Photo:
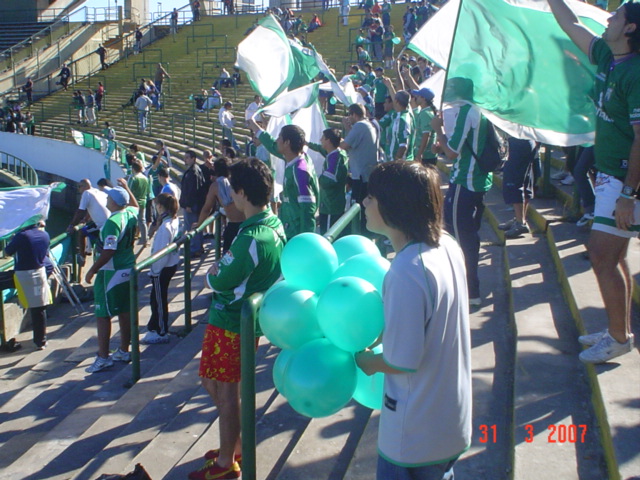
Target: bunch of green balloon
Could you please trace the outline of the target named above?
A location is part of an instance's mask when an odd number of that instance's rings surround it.
[[[345,406],[352,397],[356,387],[356,366],[353,355],[335,346],[327,339],[316,339],[295,350],[287,361],[284,376],[283,389],[290,404],[297,412],[313,418],[329,416],[337,412]]]
[[[342,277],[331,282],[320,295],[317,307],[318,322],[324,334],[333,344],[342,349],[351,353],[363,350],[372,344],[380,335],[384,326],[384,316],[382,298],[372,284],[360,278],[354,277]]]
[[[338,266],[337,254],[329,241],[320,235],[313,233],[302,233],[289,240],[283,251],[281,259],[281,269],[284,277],[291,286],[299,289],[310,290],[316,293],[321,292],[331,279]]]
[[[317,296],[310,290],[299,290],[293,287],[285,280],[273,287],[265,294],[259,314],[259,321],[262,331],[272,344],[284,349],[295,349],[312,340],[323,337],[323,334],[319,326],[316,314]]]
[[[375,287],[378,292],[382,292],[382,287],[385,276],[390,267],[390,262],[381,256],[377,255],[371,255],[367,253],[362,253],[349,258],[337,268],[333,276],[334,280],[342,277],[351,276],[361,278],[369,282]]]
[[[373,241],[361,235],[349,235],[340,238],[333,243],[333,247],[338,257],[338,263],[342,264],[350,258],[356,255],[365,253],[373,257],[380,257],[380,251]]]

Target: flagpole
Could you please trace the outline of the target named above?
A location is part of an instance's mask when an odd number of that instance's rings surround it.
[[[453,35],[451,45],[447,62],[447,66],[445,70],[445,76],[443,84],[443,89],[440,101],[439,111],[442,112],[442,107],[444,102],[444,98],[446,89],[446,85],[448,78],[451,61],[452,53],[454,49],[455,42],[458,23],[459,23],[460,15],[462,7],[463,0],[459,0],[459,6],[453,31]]]

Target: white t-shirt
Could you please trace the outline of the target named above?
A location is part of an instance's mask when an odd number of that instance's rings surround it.
[[[245,111],[245,120],[248,121],[251,119],[260,107],[255,101],[251,103],[250,103],[246,110]],[[261,122],[262,120],[262,115],[260,114],[255,117],[255,121],[257,122]]]
[[[437,248],[428,247],[425,243],[411,243],[396,255],[385,278],[383,288],[385,327],[383,334],[383,358],[387,364],[406,373],[385,375],[384,401],[381,413],[378,442],[379,453],[392,463],[407,466],[421,466],[433,463],[440,463],[456,457],[466,450],[471,443],[472,421],[472,401],[470,335],[468,312],[468,298],[464,260],[461,249],[453,238],[444,233]]]
[[[91,188],[84,191],[81,197],[80,203],[78,209],[87,211],[95,224],[101,229],[107,219],[111,214],[106,206],[108,197],[106,193],[96,188]]]
[[[221,108],[219,112],[219,122],[222,126],[227,128],[229,129],[233,129],[235,124],[233,115],[230,111],[225,108]]]

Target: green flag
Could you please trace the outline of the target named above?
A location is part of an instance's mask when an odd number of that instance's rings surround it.
[[[463,100],[477,105],[493,123],[510,134],[519,138],[529,138],[556,145],[575,145],[594,141],[595,111],[591,95],[595,71],[588,59],[559,27],[546,2],[531,0],[451,0],[432,20],[440,22],[438,29],[439,37],[433,38],[429,30],[430,21],[414,36],[408,48],[432,59],[445,68],[448,64],[444,101]],[[603,33],[609,14],[588,4],[576,1],[568,1],[585,25],[597,34]],[[446,42],[453,38],[448,58],[443,58],[442,52],[446,52]],[[454,32],[451,36],[442,33],[447,31]]]

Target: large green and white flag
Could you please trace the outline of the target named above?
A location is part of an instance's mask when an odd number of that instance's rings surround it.
[[[408,48],[430,59],[447,70],[444,102],[460,100],[474,103],[498,127],[517,138],[528,138],[555,145],[575,145],[593,142],[595,126],[595,111],[591,95],[595,70],[586,57],[559,27],[546,2],[535,0],[450,0],[412,39]],[[597,35],[604,31],[609,14],[603,10],[575,0],[567,0],[584,24]]]
[[[270,116],[281,117],[291,113],[297,110],[311,106],[318,99],[319,88],[320,82],[315,82],[293,90],[287,91],[282,93],[268,104],[257,111],[256,115],[260,113],[265,113]]]
[[[249,81],[255,91],[264,99],[268,101],[286,89],[294,77],[294,60],[291,46],[287,37],[279,22],[271,14],[261,20],[258,26],[237,46],[237,58],[236,65],[246,73]]]
[[[22,229],[48,218],[50,203],[50,196],[52,191],[61,191],[67,186],[63,183],[57,183],[47,186],[20,187],[12,188],[4,188],[0,189],[0,229],[0,241],[9,237],[14,233]]]

